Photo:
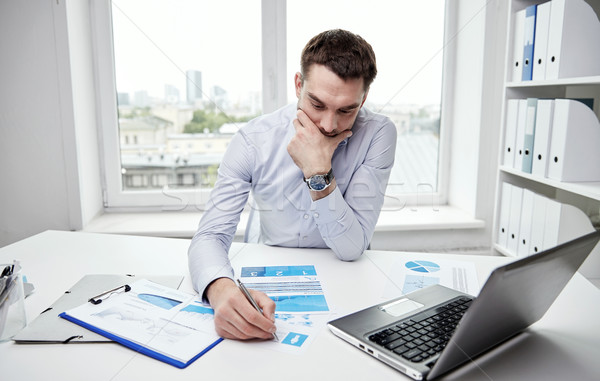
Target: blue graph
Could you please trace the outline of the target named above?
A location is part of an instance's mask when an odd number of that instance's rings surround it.
[[[167,310],[181,303],[181,301],[176,300],[169,298],[157,295],[151,294],[139,294],[138,297],[143,300],[154,305]]]
[[[211,308],[206,307],[202,306],[193,305],[189,305],[181,309],[181,311],[191,312],[195,313],[204,314],[209,314],[214,315],[214,310]]]
[[[270,297],[276,304],[276,312],[308,312],[329,311],[329,309],[324,295],[279,295]]]
[[[440,270],[440,266],[437,264],[433,262],[421,260],[418,260],[414,261],[410,261],[405,264],[405,267],[409,269],[410,270],[422,273],[429,273],[436,272]]]

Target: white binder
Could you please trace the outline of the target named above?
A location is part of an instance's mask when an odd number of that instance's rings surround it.
[[[507,101],[504,147],[503,160],[503,165],[512,168],[514,165],[516,146],[515,148],[518,116],[519,100],[517,99],[511,99]]]
[[[600,181],[600,168],[597,164],[599,160],[598,154],[600,145],[600,124],[594,112],[583,103],[575,100],[561,99],[555,99],[554,109],[547,177],[560,181],[573,182]]]
[[[554,104],[554,100],[550,99],[539,99],[537,105],[536,123],[533,152],[532,174],[541,177],[546,177],[547,173],[548,156],[550,145],[550,140],[552,128]]]
[[[510,213],[509,220],[509,227],[507,239],[507,250],[512,254],[516,256],[518,253],[518,248],[520,228],[521,216],[522,199],[523,193],[523,189],[512,184],[511,191]]]
[[[546,79],[555,79],[599,75],[600,71],[600,23],[593,9],[583,0],[552,0],[551,5],[546,64]]]
[[[526,256],[530,254],[530,243],[532,227],[533,209],[534,199],[535,193],[528,189],[523,189],[522,202],[520,217],[519,239],[518,242],[517,256],[522,257]]]
[[[544,235],[544,249],[548,249],[594,231],[594,229],[589,219],[583,211],[572,205],[567,204],[563,204],[557,201],[550,199],[546,199],[546,221]]]
[[[546,64],[548,40],[548,36],[551,8],[551,1],[537,5],[535,33],[534,54],[532,80],[545,80]]]
[[[523,64],[523,51],[524,29],[526,13],[525,8],[523,10],[516,12],[513,17],[513,47],[512,72],[510,80],[514,82],[519,82],[522,80]]]
[[[503,181],[502,188],[501,200],[500,204],[499,223],[497,235],[497,244],[504,248],[507,248],[508,237],[508,233],[511,207],[511,197],[512,185]]]
[[[515,157],[513,166],[515,169],[522,170],[523,161],[524,155],[524,148],[525,132],[527,117],[527,99],[520,99],[519,102],[517,122],[517,127],[515,139]]]
[[[529,253],[534,254],[542,251],[544,247],[544,236],[546,217],[546,202],[547,198],[538,194],[534,194],[533,203],[531,225],[531,233],[529,247]]]

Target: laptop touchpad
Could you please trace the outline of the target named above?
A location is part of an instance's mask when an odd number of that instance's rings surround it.
[[[424,305],[408,298],[404,298],[379,307],[380,310],[385,312],[395,317],[400,316],[413,311],[424,306]]]

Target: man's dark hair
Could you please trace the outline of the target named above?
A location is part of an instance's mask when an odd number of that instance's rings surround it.
[[[319,64],[323,65],[333,72],[343,80],[363,78],[364,86],[366,91],[375,78],[377,73],[375,55],[371,45],[358,35],[345,30],[337,29],[322,32],[311,39],[303,49],[301,59],[301,69],[303,78],[307,76],[312,64]]]

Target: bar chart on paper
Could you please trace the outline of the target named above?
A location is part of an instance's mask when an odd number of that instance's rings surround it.
[[[267,294],[276,304],[276,312],[280,313],[285,312],[299,313],[302,312],[328,312],[329,308],[320,281],[317,276],[316,269],[311,265],[302,265],[300,266],[273,266],[243,267],[241,270],[241,278],[247,287]]]
[[[247,288],[263,292],[275,302],[275,316],[277,329],[276,333],[280,341],[270,341],[254,343],[255,346],[263,346],[289,353],[302,353],[311,343],[319,330],[325,326],[330,317],[331,311],[327,302],[323,288],[314,265],[293,265],[291,266],[262,266],[242,267],[239,272],[241,276],[240,279]]]

